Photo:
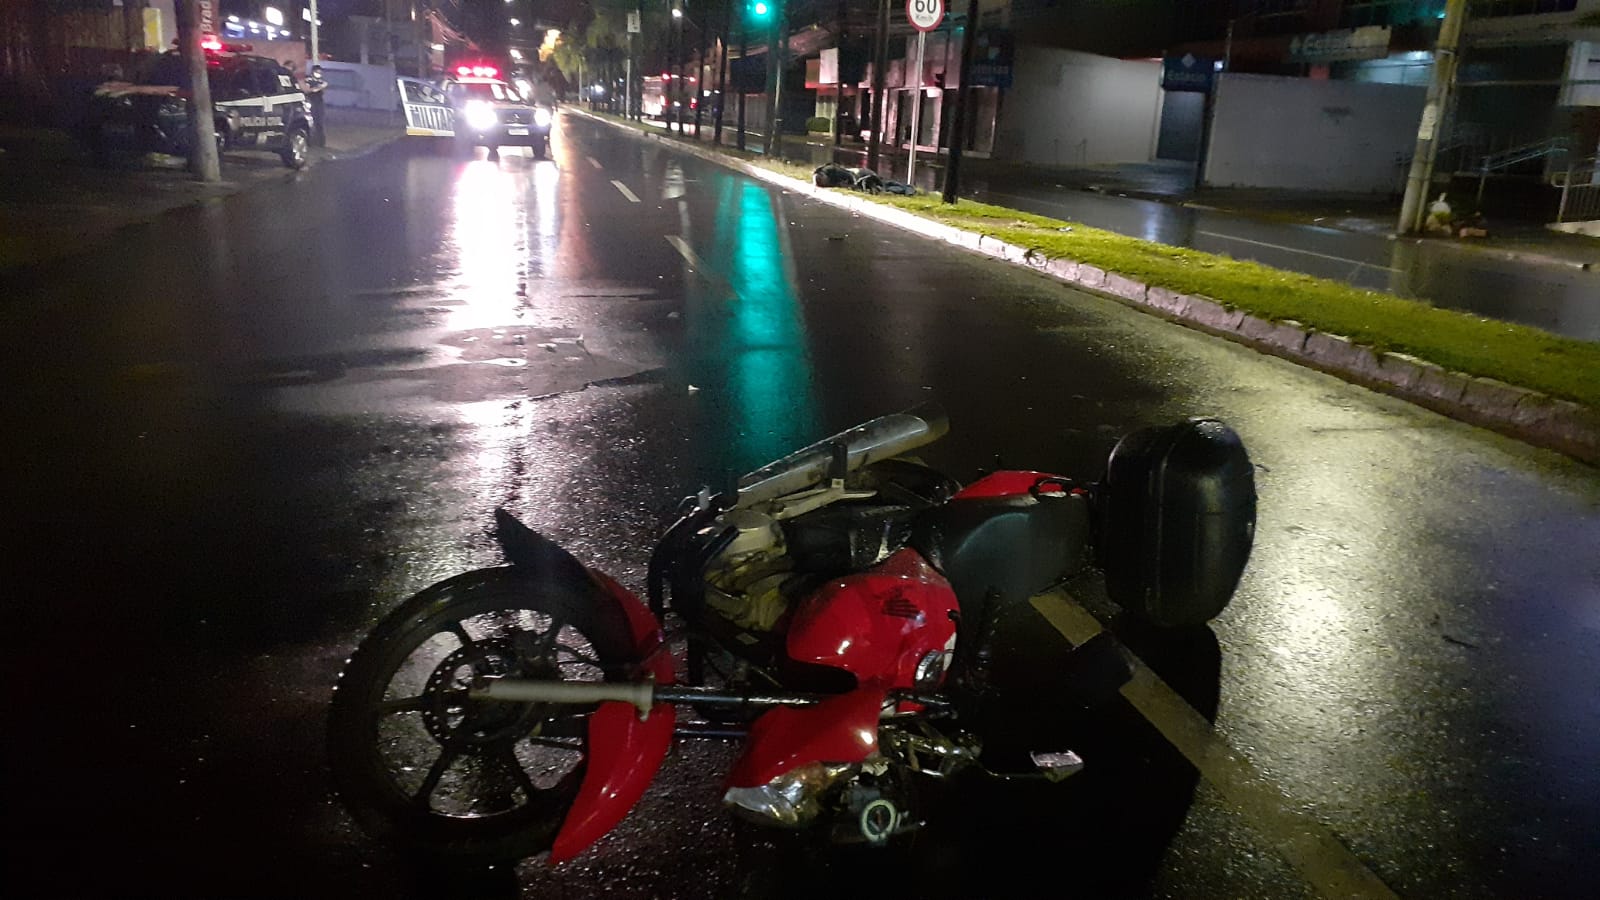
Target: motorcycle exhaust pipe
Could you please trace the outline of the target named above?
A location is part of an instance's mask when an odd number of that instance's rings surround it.
[[[736,694],[709,688],[686,686],[657,687],[653,681],[629,682],[573,682],[502,677],[485,677],[477,680],[468,692],[469,698],[511,702],[581,704],[615,701],[628,703],[638,709],[642,720],[656,703],[690,703],[726,706],[762,707],[811,705],[821,701],[821,697],[805,694]]]

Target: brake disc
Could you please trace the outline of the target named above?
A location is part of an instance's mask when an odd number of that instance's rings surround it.
[[[422,718],[426,729],[444,749],[457,752],[481,751],[510,745],[519,739],[534,733],[548,711],[548,705],[469,699],[468,690],[477,677],[514,676],[529,677],[554,675],[550,666],[542,660],[523,657],[510,640],[498,638],[472,642],[447,655],[435,668],[424,688]]]

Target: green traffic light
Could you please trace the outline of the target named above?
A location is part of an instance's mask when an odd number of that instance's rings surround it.
[[[765,17],[770,11],[769,5],[765,2],[761,2],[761,0],[756,1],[751,8],[756,17]]]

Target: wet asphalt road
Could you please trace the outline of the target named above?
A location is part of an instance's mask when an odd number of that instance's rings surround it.
[[[0,316],[5,421],[6,681],[15,691],[6,744],[7,881],[24,896],[297,897],[373,896],[718,897],[882,892],[931,897],[1016,896],[1026,884],[1096,896],[1313,897],[1353,866],[1405,897],[1582,897],[1600,874],[1600,680],[1600,480],[1594,470],[1024,273],[815,205],[567,114],[551,161],[459,159],[414,142],[160,220],[43,278],[7,286]],[[953,431],[925,456],[963,479],[995,461],[1094,477],[1119,433],[1191,414],[1220,414],[1242,433],[1258,466],[1259,543],[1236,600],[1209,632],[1180,642],[1140,634],[1113,616],[1090,576],[1075,591],[1182,697],[1113,705],[1074,743],[1092,768],[1057,791],[954,792],[937,827],[899,856],[822,853],[733,824],[715,808],[725,745],[685,748],[632,817],[580,859],[556,872],[535,861],[471,884],[442,884],[365,840],[330,797],[321,748],[325,703],[341,662],[365,630],[405,595],[443,576],[498,561],[485,529],[502,503],[628,585],[641,586],[649,542],[678,498],[859,420],[936,396],[950,409]],[[1217,727],[1185,756],[1168,741],[1199,713]],[[1039,618],[1013,623],[1035,650],[1060,640]]]

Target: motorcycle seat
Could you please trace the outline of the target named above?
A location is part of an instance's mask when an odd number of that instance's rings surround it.
[[[964,608],[993,596],[1000,604],[1026,599],[1044,591],[1079,571],[1090,558],[1091,522],[1088,501],[1083,495],[1046,493],[1035,496],[957,499],[922,514],[913,528],[909,543],[949,580]]]

